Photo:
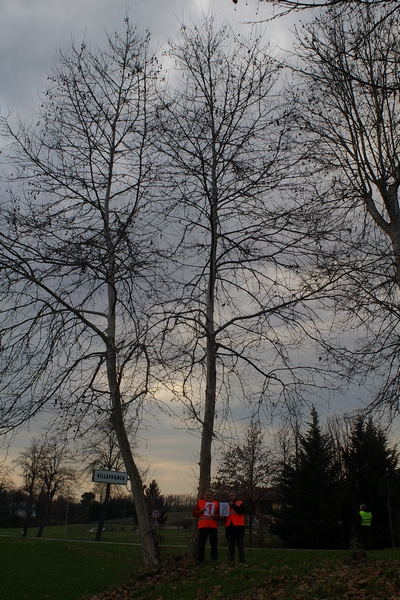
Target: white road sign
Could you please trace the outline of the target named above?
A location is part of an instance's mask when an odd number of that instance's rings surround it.
[[[103,470],[93,470],[92,477],[92,481],[95,482],[108,483],[112,484],[127,485],[128,477],[127,473],[123,472],[119,472]]]

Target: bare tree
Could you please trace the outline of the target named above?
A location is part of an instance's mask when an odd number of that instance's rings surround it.
[[[144,400],[149,390],[149,359],[146,342],[150,310],[146,303],[151,291],[151,258],[155,240],[156,216],[146,199],[151,183],[151,161],[149,157],[150,100],[158,66],[149,52],[149,38],[138,34],[126,18],[125,36],[108,36],[108,49],[92,52],[86,43],[59,54],[35,124],[29,127],[22,123],[13,124],[13,115],[1,121],[3,135],[9,138],[7,182],[1,211],[0,260],[3,275],[0,290],[2,301],[2,403],[0,419],[2,433],[19,427],[44,411],[53,412],[55,419],[63,418],[66,428],[79,436],[83,415],[102,418],[106,412],[111,420],[131,483],[141,532],[145,565],[157,563],[140,473],[133,456],[124,421],[140,420]]]
[[[40,504],[42,509],[37,537],[41,537],[45,526],[50,515],[51,505],[55,496],[66,492],[76,481],[76,474],[71,465],[72,459],[72,454],[64,443],[58,443],[53,439],[45,437],[42,441],[34,437],[30,446],[21,452],[15,462],[21,471],[23,480],[22,490],[26,495],[23,535],[26,536],[33,513],[37,512]]]
[[[355,418],[345,414],[340,414],[338,415],[332,415],[328,416],[325,427],[326,433],[330,438],[333,457],[333,459],[338,468],[340,477],[345,477],[345,467],[343,459],[343,452],[350,438],[350,432]]]
[[[185,415],[191,429],[201,429],[200,467],[198,491],[200,496],[210,484],[213,439],[217,432],[216,426],[228,417],[235,400],[246,398],[258,408],[262,405],[271,407],[280,397],[289,396],[304,374],[290,368],[289,349],[301,345],[307,328],[312,322],[312,309],[306,304],[320,288],[309,278],[306,282],[302,276],[302,261],[307,262],[307,226],[303,215],[308,211],[302,206],[289,204],[275,192],[290,170],[290,148],[286,138],[289,117],[281,103],[275,85],[280,73],[280,64],[256,37],[253,41],[236,39],[227,25],[217,31],[212,16],[199,28],[182,27],[180,43],[171,43],[169,56],[176,66],[180,84],[174,93],[165,93],[160,111],[160,149],[170,162],[164,169],[168,176],[163,188],[164,195],[171,198],[168,220],[170,231],[179,241],[172,258],[171,276],[176,280],[169,288],[177,291],[175,299],[165,303],[165,313],[169,329],[165,335],[164,350],[170,343],[170,354],[173,358],[171,391],[185,401]]]
[[[26,496],[24,522],[22,535],[26,537],[31,519],[33,514],[35,502],[36,502],[40,492],[41,486],[42,464],[43,446],[38,439],[34,438],[28,448],[22,451],[15,461],[16,465],[21,469],[23,483],[22,484],[22,489]]]
[[[390,4],[393,6],[393,10],[398,10],[397,0],[259,0],[259,2],[263,2],[266,4],[271,4],[278,11],[270,18],[275,18],[278,16],[282,16],[290,13],[313,9],[326,9],[333,8],[346,11],[361,7],[369,7],[372,5],[386,5]],[[238,4],[239,0],[232,0],[233,4]]]
[[[42,443],[41,450],[41,465],[39,478],[40,484],[40,490],[38,496],[38,505],[42,504],[43,513],[40,518],[40,522],[37,537],[41,537],[45,526],[50,516],[53,499],[57,496],[67,494],[71,486],[77,482],[76,470],[72,467],[73,461],[73,456],[71,452],[65,444],[54,439],[47,439]]]
[[[327,13],[305,28],[299,38],[298,55],[301,59],[298,68],[300,83],[295,93],[298,110],[299,135],[305,172],[310,166],[316,174],[303,182],[302,193],[313,197],[317,216],[315,223],[318,259],[314,267],[321,278],[337,277],[340,282],[326,298],[325,305],[334,317],[329,321],[348,333],[357,329],[357,339],[354,346],[350,336],[347,343],[336,345],[326,338],[323,343],[328,355],[346,367],[347,375],[372,381],[376,391],[374,406],[383,406],[397,412],[399,382],[398,339],[400,266],[400,119],[399,91],[400,49],[397,17],[389,7],[370,6],[354,12],[351,19],[344,19],[339,13],[334,20]]]
[[[82,445],[82,454],[88,462],[85,471],[91,474],[93,470],[97,469],[111,471],[120,471],[124,466],[121,452],[116,437],[115,432],[110,421],[106,421],[103,423],[97,423],[95,430],[91,431],[89,439]],[[95,541],[100,541],[107,513],[108,506],[112,493],[117,491],[120,486],[107,483],[98,483],[98,489],[102,503],[102,508],[95,537]]]
[[[13,471],[12,467],[8,466],[4,464],[0,464],[0,493],[3,491],[10,489],[14,487],[13,484],[12,477]]]
[[[250,545],[253,541],[253,522],[257,503],[265,498],[268,484],[270,486],[273,469],[271,450],[266,445],[262,428],[259,422],[251,421],[244,433],[244,439],[237,444],[233,444],[227,449],[222,451],[216,474],[216,488],[226,493],[230,488],[234,488],[248,507],[250,519],[249,524],[249,535]]]

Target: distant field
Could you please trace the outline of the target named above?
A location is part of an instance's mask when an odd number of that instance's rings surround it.
[[[63,525],[55,526],[49,526],[44,529],[42,539],[65,540],[73,540],[94,541],[96,531],[96,527],[92,524],[78,524],[76,525],[68,525],[66,529]],[[140,545],[140,538],[138,530],[133,524],[125,525],[117,522],[107,524],[101,538],[101,542],[116,542]],[[158,531],[162,538],[162,543],[187,547],[191,533],[190,529],[185,530],[170,526],[167,528],[159,528]],[[21,528],[8,529],[0,529],[0,536],[21,537]],[[28,531],[28,537],[36,537],[38,527],[31,527]]]

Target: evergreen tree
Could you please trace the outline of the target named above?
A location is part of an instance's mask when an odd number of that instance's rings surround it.
[[[395,507],[399,504],[400,494],[400,484],[398,472],[399,455],[396,448],[390,448],[388,444],[387,431],[373,423],[372,418],[359,417],[352,428],[348,445],[344,450],[344,462],[346,470],[346,482],[349,494],[350,510],[354,511],[354,523],[356,523],[360,503],[365,503],[373,515],[373,543],[379,547],[387,546],[392,544],[390,522],[389,506]],[[389,499],[387,491],[390,495]]]
[[[164,498],[156,481],[153,479],[147,487],[145,491],[145,497],[146,503],[151,520],[153,525],[161,525],[165,523],[167,519],[168,505]],[[154,516],[154,511],[158,511],[158,516]]]
[[[272,532],[280,536],[287,547],[300,548],[345,548],[349,542],[349,524],[345,517],[345,497],[343,484],[340,480],[337,465],[334,461],[330,438],[322,432],[317,411],[313,408],[311,414],[312,421],[305,435],[300,435],[297,455],[292,457],[292,461],[283,465],[278,479],[279,495],[279,507],[275,510]]]

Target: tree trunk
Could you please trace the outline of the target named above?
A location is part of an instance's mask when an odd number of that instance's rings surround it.
[[[122,416],[121,406],[115,405],[113,412],[113,422],[119,445],[126,469],[131,483],[133,498],[135,505],[140,532],[145,566],[153,566],[158,564],[159,560],[157,555],[155,542],[151,526],[150,519],[145,501],[142,479],[135,463],[127,436]]]
[[[202,497],[206,489],[210,486],[211,474],[212,452],[212,445],[215,413],[216,395],[216,348],[214,335],[211,333],[207,341],[207,381],[202,433],[200,455],[200,466],[198,492],[198,498]]]
[[[26,506],[25,517],[23,527],[22,537],[27,537],[27,533],[29,528],[30,521],[32,516],[33,510],[31,506],[27,507]]]
[[[393,253],[395,272],[395,280],[398,287],[400,288],[400,224],[397,222],[393,226],[395,233],[391,232],[391,239],[392,243]],[[399,217],[395,220],[399,222]]]
[[[102,506],[98,527],[96,532],[95,541],[100,541],[106,517],[108,504],[109,504],[111,485],[112,484],[108,483],[106,485],[106,495],[103,503]]]
[[[253,525],[255,513],[253,504],[250,506],[249,517],[249,544],[252,548],[253,544]]]
[[[135,462],[125,426],[116,364],[115,341],[115,291],[113,286],[109,286],[109,300],[110,312],[108,321],[109,323],[109,335],[107,353],[107,374],[110,393],[111,405],[111,420],[128,476],[130,480],[139,526],[141,538],[144,561],[146,567],[157,565],[159,561],[157,554],[155,541],[147,508],[145,498],[142,479]]]
[[[39,529],[37,535],[38,538],[41,538],[42,536],[43,531],[48,520],[48,519],[50,512],[50,507],[49,502],[46,502],[45,511],[43,516],[40,522]]]
[[[128,476],[130,480],[139,526],[143,551],[144,563],[146,567],[157,565],[159,561],[157,554],[155,541],[147,508],[145,498],[142,479],[135,462],[131,449],[124,422],[123,412],[121,404],[121,399],[117,376],[116,362],[114,349],[112,348],[107,351],[107,370],[109,385],[112,407],[111,420]]]
[[[188,552],[190,557],[195,560],[199,559],[198,558],[198,532],[197,519],[195,519],[194,524],[192,529],[192,533],[189,540]]]
[[[216,400],[216,341],[214,319],[215,295],[215,289],[217,274],[218,219],[218,199],[216,165],[216,151],[214,147],[213,151],[212,184],[210,216],[210,235],[209,270],[207,288],[206,311],[206,320],[205,327],[207,339],[206,354],[206,392],[201,443],[200,456],[200,466],[198,492],[198,498],[203,497],[206,489],[210,486],[211,476],[212,450]]]
[[[159,561],[157,554],[156,545],[146,504],[142,479],[135,462],[131,449],[125,425],[119,383],[119,376],[117,368],[116,343],[116,312],[117,298],[115,282],[115,250],[110,232],[106,226],[105,235],[106,242],[109,250],[108,274],[108,328],[106,361],[108,384],[110,392],[111,408],[111,420],[128,476],[130,480],[139,526],[141,538],[144,561],[146,567],[157,565]],[[110,162],[109,188],[106,195],[105,212],[105,217],[107,224],[109,216],[108,210],[112,175],[113,157]]]
[[[206,348],[206,389],[200,452],[198,492],[198,499],[204,496],[206,489],[210,487],[211,480],[212,446],[215,416],[216,396],[216,383],[217,379],[216,368],[216,340],[214,324],[215,289],[217,266],[218,218],[217,205],[216,166],[215,150],[214,149],[212,199],[210,217],[210,228],[211,234],[209,260],[209,268],[206,305],[206,320],[205,327],[207,339]],[[197,557],[198,539],[198,527],[194,526],[188,550],[192,557]]]

